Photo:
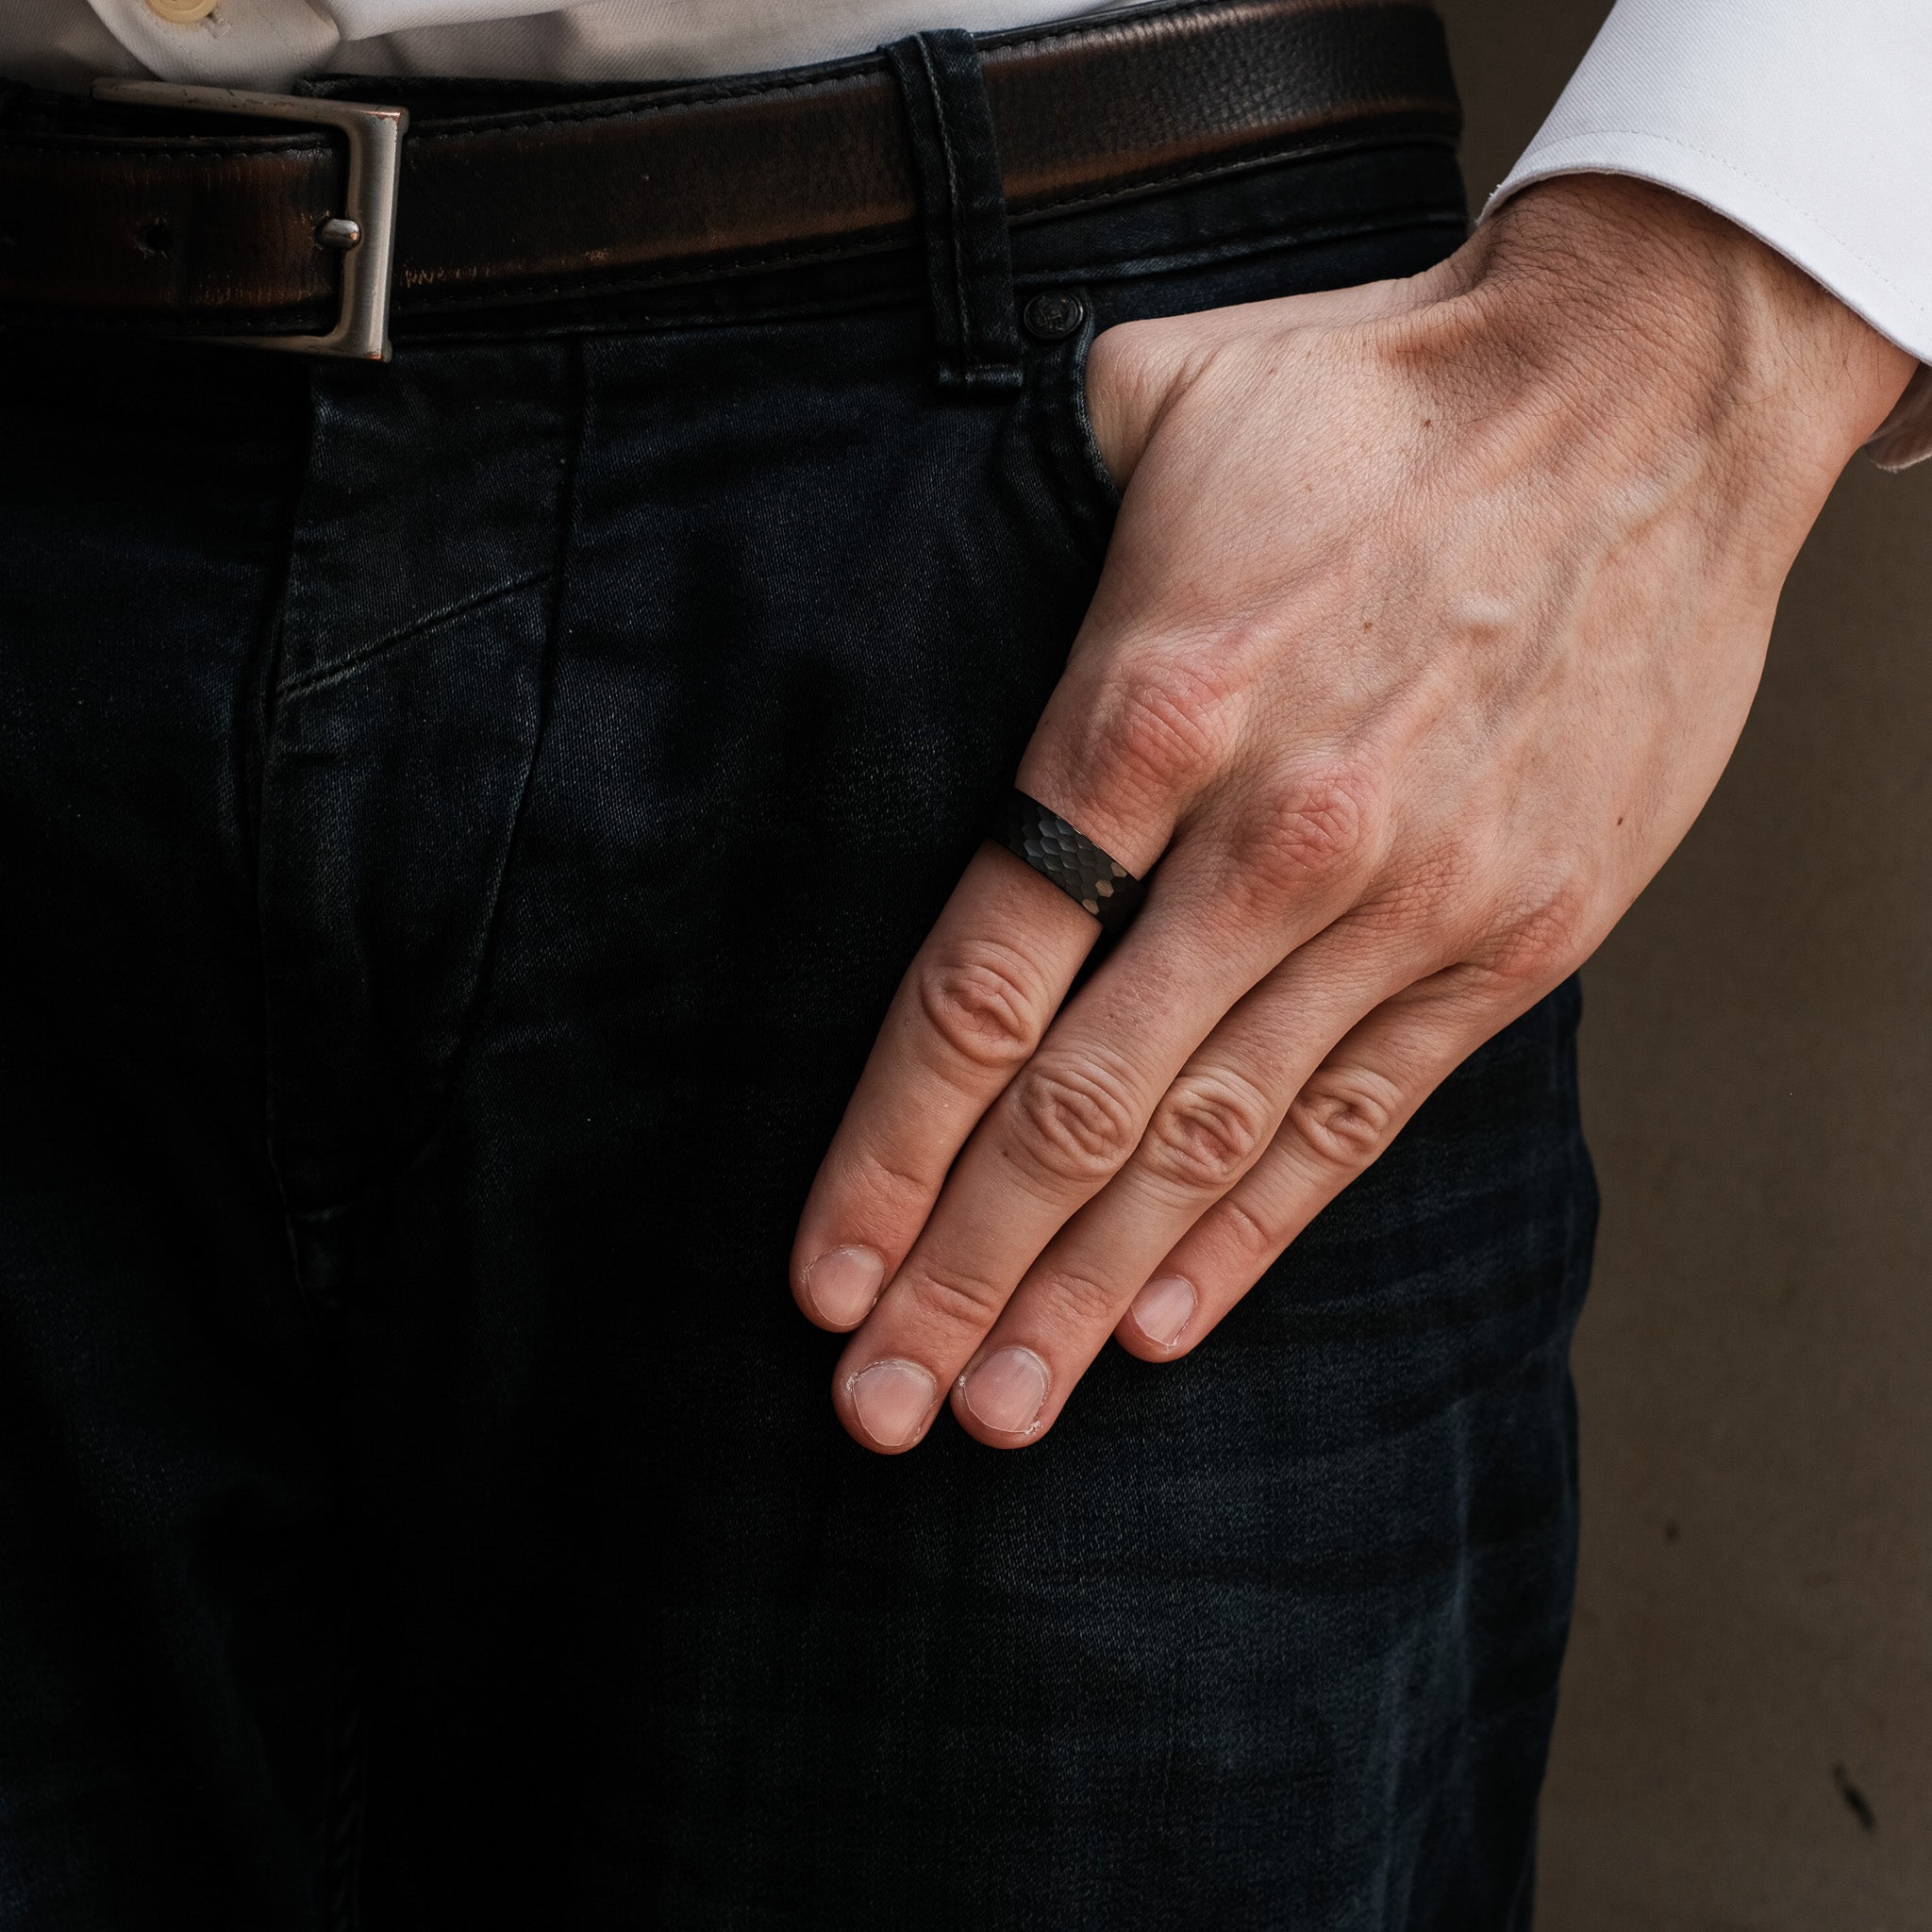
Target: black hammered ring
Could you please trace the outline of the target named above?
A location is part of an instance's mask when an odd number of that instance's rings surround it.
[[[1010,791],[991,836],[1075,901],[1111,936],[1117,936],[1130,923],[1144,897],[1146,886],[1071,824],[1017,788]]]

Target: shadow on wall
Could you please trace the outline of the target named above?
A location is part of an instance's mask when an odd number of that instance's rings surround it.
[[[1586,972],[1585,1108],[1606,1199],[1596,1287],[1578,1341],[1586,1524],[1577,1619],[1545,1807],[1540,1932],[1913,1932],[1932,1925],[1932,466],[1888,478],[1857,460],[1837,490],[1788,585],[1762,693],[1731,770],[1683,848]],[[1606,0],[1443,0],[1470,120],[1465,164],[1478,202],[1527,140],[1607,9]]]

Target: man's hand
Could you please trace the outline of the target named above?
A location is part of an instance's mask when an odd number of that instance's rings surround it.
[[[979,852],[907,974],[807,1205],[794,1253],[794,1293],[813,1322],[854,1332],[834,1376],[838,1413],[860,1443],[893,1452],[918,1442],[946,1391],[966,1430],[996,1447],[1038,1440],[1110,1333],[1138,1357],[1169,1360],[1197,1344],[1322,1208],[1376,1158],[1443,1076],[1588,957],[1684,835],[1729,758],[1757,684],[1780,584],[1836,474],[1904,387],[1910,360],[1772,251],[1683,198],[1605,176],[1529,191],[1441,268],[1411,280],[1115,327],[1093,345],[1089,397],[1097,441],[1126,492],[1103,579],[1017,781],[1139,874],[1160,865],[1138,922],[1073,1002],[1060,1006],[1098,926],[1003,849]]]

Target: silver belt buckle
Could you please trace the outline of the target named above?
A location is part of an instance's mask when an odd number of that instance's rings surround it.
[[[348,158],[343,211],[320,225],[318,244],[340,252],[342,263],[340,312],[328,334],[202,338],[240,345],[330,357],[387,361],[391,352],[388,327],[401,144],[408,117],[405,108],[148,80],[98,79],[92,85],[93,97],[102,101],[283,121],[337,129],[346,137]]]

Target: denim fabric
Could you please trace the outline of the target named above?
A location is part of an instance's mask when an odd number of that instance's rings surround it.
[[[936,351],[935,379],[942,385],[1024,387],[1024,359],[1017,319],[1008,214],[990,108],[974,37],[961,30],[915,34],[883,50],[897,81],[918,187]]]
[[[1002,1455],[941,1424],[912,1456],[871,1457],[833,1422],[827,1381],[840,1343],[799,1319],[784,1284],[793,1218],[897,979],[967,858],[1057,676],[1103,557],[1115,501],[1085,430],[1081,372],[1096,326],[1422,268],[1461,235],[1461,192],[1446,151],[1371,143],[1013,228],[1017,312],[1044,291],[1086,305],[1072,336],[1021,338],[1022,386],[940,385],[925,265],[918,249],[404,337],[391,367],[317,366],[203,346],[9,341],[0,396],[0,1925],[8,1932],[583,1927],[1477,1932],[1527,1925],[1534,1816],[1570,1604],[1576,1495],[1567,1345],[1586,1280],[1595,1201],[1574,1108],[1574,989],[1558,991],[1473,1058],[1203,1347],[1173,1367],[1105,1352],[1048,1441]]]

